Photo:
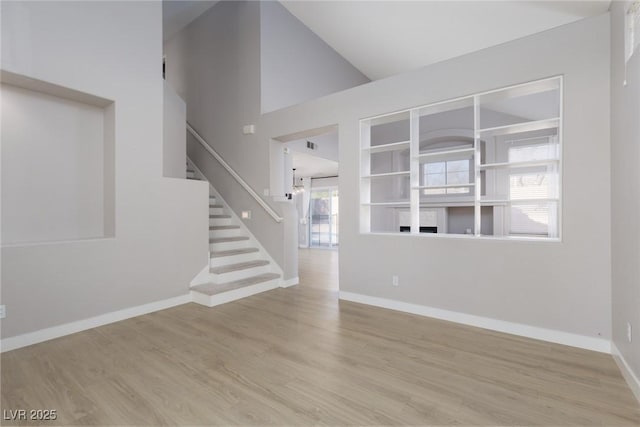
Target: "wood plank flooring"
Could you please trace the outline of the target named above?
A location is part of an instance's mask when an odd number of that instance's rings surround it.
[[[53,422],[15,422],[3,421],[2,425],[333,425],[616,425],[640,425],[640,405],[635,400],[610,356],[337,300],[337,252],[320,250],[300,250],[300,286],[275,290],[213,308],[188,304],[2,354],[1,409],[57,409],[59,418]]]

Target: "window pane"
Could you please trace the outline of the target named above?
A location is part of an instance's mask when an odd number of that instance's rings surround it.
[[[426,163],[425,166],[425,173],[430,174],[444,174],[446,169],[445,166],[446,162],[436,162],[434,163]]]
[[[535,142],[525,145],[520,144],[509,147],[509,162],[518,162],[542,160],[558,159],[558,144],[553,142],[549,142],[549,138],[541,138],[536,140],[540,142]]]
[[[545,235],[549,235],[549,230],[550,208],[548,204],[529,204],[525,205],[515,205],[511,207],[510,234],[516,234]]]
[[[447,162],[447,171],[450,172],[459,172],[464,171],[468,172],[469,170],[469,160],[453,160]]]
[[[550,186],[550,174],[546,172],[535,172],[531,173],[510,174],[510,199],[514,200],[533,199],[543,199],[552,197]]]
[[[444,173],[440,174],[428,174],[425,176],[426,180],[426,185],[429,186],[441,186],[446,184],[446,177]]]
[[[469,183],[469,172],[467,171],[464,171],[460,172],[448,172],[447,175],[447,184],[464,184]]]

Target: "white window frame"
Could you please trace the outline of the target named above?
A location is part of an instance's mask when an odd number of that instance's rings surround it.
[[[501,239],[506,240],[538,240],[548,242],[562,242],[562,192],[563,76],[556,76],[458,98],[361,119],[360,124],[360,234],[387,234],[428,237]],[[549,234],[543,237],[524,235],[481,235],[481,207],[486,204],[494,206],[494,218],[506,216],[511,200],[484,200],[481,191],[481,182],[487,189],[492,182],[483,182],[490,171],[506,171],[515,166],[498,164],[481,164],[481,143],[491,135],[502,135],[502,128],[509,128],[509,132],[525,134],[535,129],[554,129],[557,136],[558,150],[557,159],[550,160],[557,171],[557,186],[554,192],[558,196],[551,202],[555,207],[553,214],[554,226],[549,228]],[[448,111],[450,104],[467,102],[472,99],[475,115],[473,129],[474,139],[473,148],[467,149],[473,152],[470,184],[474,214],[474,234],[443,234],[419,233],[421,205],[421,196],[424,186],[419,185],[424,171],[418,158],[425,155],[420,152],[419,127],[420,110]],[[548,119],[530,121],[491,128],[480,129],[480,98],[486,96],[489,103],[495,93],[498,97],[505,96],[499,92],[512,96],[531,91],[543,91],[557,89],[559,95],[557,115]],[[409,181],[410,201],[371,202],[371,182],[381,175],[401,176]],[[382,208],[409,209],[412,217],[411,232],[387,231],[372,231],[372,213],[378,206]],[[371,128],[379,123],[388,123],[401,114],[409,117],[410,137],[407,141],[390,142],[377,146],[371,146]],[[410,154],[410,170],[376,174],[371,173],[371,153],[392,150],[406,150],[408,147]],[[430,194],[427,196],[466,196],[470,194]],[[500,230],[510,230],[509,220],[502,222]]]

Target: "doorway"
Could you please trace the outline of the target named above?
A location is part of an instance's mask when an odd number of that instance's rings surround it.
[[[310,247],[315,248],[326,248],[333,249],[338,247],[339,243],[339,200],[337,187],[317,188],[312,187],[309,212],[309,237]]]
[[[297,260],[293,261],[298,269],[299,284],[303,287],[327,290],[333,292],[339,289],[338,278],[338,251],[340,243],[339,184],[339,134],[337,124],[273,138],[270,147],[271,169],[271,192],[275,200],[291,204],[289,212],[294,215],[287,226],[296,228],[297,252]],[[286,241],[287,246],[292,245],[294,239]]]

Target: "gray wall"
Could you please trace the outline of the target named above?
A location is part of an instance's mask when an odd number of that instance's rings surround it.
[[[346,89],[369,82],[369,79],[329,46],[277,1],[260,2],[260,28],[261,40],[260,44],[261,76],[261,112],[269,112]]]
[[[2,339],[131,307],[187,294],[190,280],[208,263],[208,189],[206,183],[162,178],[162,86],[161,65],[162,51],[161,4],[157,2],[55,2],[2,2],[2,69],[115,101],[115,151],[107,155],[115,155],[115,237],[73,242],[2,246],[2,303],[7,305],[7,317],[2,320]]]
[[[2,244],[15,243],[72,240],[101,237],[105,236],[104,229],[104,108],[2,83]]]
[[[254,155],[261,142],[257,135],[242,135],[242,125],[256,123],[260,114],[260,6],[259,2],[223,1],[218,3],[165,43],[166,80],[187,103],[187,120],[198,132],[259,195],[269,188],[269,172],[262,163],[269,155],[262,157]],[[286,278],[296,277],[297,265],[285,263],[284,255],[283,224],[276,223],[199,143],[189,135],[187,142],[187,154],[239,216],[241,210],[252,210],[252,218],[244,223],[283,270]],[[275,209],[281,211],[281,207],[274,205]]]
[[[163,177],[181,178],[184,179],[186,175],[186,104],[164,80],[163,91]]]
[[[624,2],[613,1],[611,7],[611,165],[612,179],[611,183],[612,205],[612,287],[613,309],[613,341],[635,373],[636,377],[640,377],[640,262],[640,172],[640,86],[640,52],[636,51],[628,64],[626,72],[627,85],[623,86],[625,74],[624,65]],[[634,335],[632,344],[627,341],[627,321],[633,325]]]
[[[610,234],[610,201],[609,88],[609,16],[605,15],[585,20],[430,66],[416,71],[374,82],[297,106],[264,115],[259,130],[265,139],[273,135],[286,135],[335,123],[339,123],[341,225],[340,290],[407,302],[608,340],[611,333]],[[359,140],[358,119],[547,77],[564,75],[563,241],[558,243],[453,238],[367,235],[359,234]],[[392,288],[390,277],[399,274],[401,286]],[[266,143],[254,155],[266,157]],[[459,268],[461,258],[466,268]],[[385,261],[372,264],[372,259]]]
[[[227,161],[259,192],[269,181],[269,139],[338,124],[340,147],[340,290],[433,307],[608,340],[611,335],[610,178],[609,109],[609,78],[609,15],[602,16],[574,23],[407,73],[360,86],[260,116],[257,17],[252,3],[220,3],[166,45],[169,73],[182,74],[177,84],[194,83],[186,97],[189,117]],[[359,119],[556,75],[564,75],[563,242],[534,242],[476,239],[457,239],[434,236],[392,236],[359,234]],[[274,258],[295,256],[294,251],[285,252],[283,227],[279,242],[262,241]],[[240,22],[234,17],[241,11],[250,12],[253,20],[245,21],[241,39],[234,35]],[[172,59],[182,56],[188,58],[182,72],[172,71]],[[242,136],[241,124],[256,123],[256,135]],[[391,275],[399,274],[401,286],[391,287]],[[265,229],[279,226],[266,222],[259,225]],[[193,48],[180,52],[189,40]],[[229,65],[218,71],[215,62]],[[464,259],[465,269],[459,269],[459,260]],[[372,258],[383,262],[371,263]]]

